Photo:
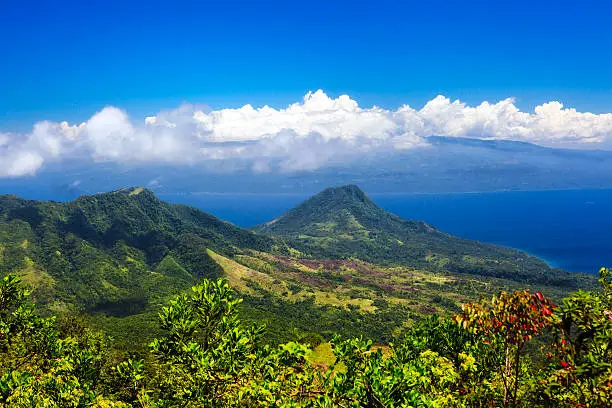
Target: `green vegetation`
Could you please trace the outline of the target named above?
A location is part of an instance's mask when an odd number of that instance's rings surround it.
[[[140,188],[82,197],[70,203],[62,203],[29,201],[10,196],[0,196],[0,242],[2,254],[0,273],[17,272],[33,283],[35,296],[50,304],[51,310],[69,310],[88,313],[102,312],[110,315],[133,314],[152,304],[159,304],[180,291],[190,287],[198,278],[215,277],[221,272],[219,266],[207,256],[206,250],[210,248],[230,255],[244,247],[267,251],[277,247],[275,240],[248,232],[193,208],[160,202],[150,191]]]
[[[223,277],[244,300],[237,309],[244,322],[268,325],[266,342],[276,344],[318,336],[329,342],[335,334],[350,337],[362,336],[378,344],[386,344],[428,316],[434,314],[449,315],[458,311],[462,303],[508,291],[529,289],[543,292],[556,302],[577,288],[593,289],[595,278],[550,269],[544,262],[518,251],[456,238],[438,231],[421,222],[403,220],[378,208],[356,187],[348,186],[324,191],[278,219],[258,229],[262,234],[239,228],[196,209],[159,201],[151,191],[141,188],[129,189],[83,197],[69,203],[28,201],[12,196],[0,196],[0,276],[15,274],[32,288],[32,295],[45,315],[83,315],[88,322],[113,337],[117,348],[142,354],[142,346],[160,333],[155,323],[160,307],[202,280]]]
[[[70,203],[41,202],[25,200],[12,196],[0,196],[0,277],[14,272],[32,287],[34,297],[48,313],[86,313],[129,346],[142,328],[154,321],[159,307],[177,294],[189,289],[193,284],[203,278],[214,278],[222,275],[222,269],[206,254],[209,248],[231,256],[244,247],[265,251],[282,251],[282,245],[275,240],[239,228],[193,208],[160,202],[149,190],[138,188],[82,197]],[[132,332],[126,336],[125,329]]]
[[[387,348],[375,347],[364,338],[343,339],[335,335],[329,347],[318,347],[313,352],[307,345],[291,342],[272,347],[263,342],[264,328],[245,324],[237,317],[240,302],[224,279],[204,281],[162,308],[158,317],[159,335],[149,344],[148,351],[142,358],[120,358],[104,335],[85,326],[78,319],[41,317],[16,277],[11,274],[0,281],[0,406],[21,407],[292,407],[373,407],[377,408],[408,407],[608,407],[612,395],[612,270],[601,269],[599,291],[580,291],[565,298],[560,306],[555,306],[539,292],[502,293],[491,300],[467,304],[453,319],[434,316],[414,326]]]

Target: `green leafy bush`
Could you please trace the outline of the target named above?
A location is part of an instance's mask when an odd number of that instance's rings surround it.
[[[608,407],[612,397],[612,275],[608,268],[600,271],[601,291],[591,292],[580,291],[568,297],[557,307],[539,293],[520,292],[500,294],[491,300],[464,305],[463,311],[452,320],[435,316],[424,320],[407,330],[404,336],[388,346],[378,346],[362,338],[343,339],[335,335],[331,342],[334,358],[330,365],[309,363],[311,351],[307,345],[291,342],[274,347],[264,341],[265,332],[262,326],[248,326],[238,319],[239,302],[225,280],[206,280],[168,303],[159,313],[160,334],[150,345],[150,352],[140,358],[132,357],[117,361],[110,341],[101,334],[88,328],[78,319],[39,316],[18,278],[9,275],[0,282],[0,406],[23,407],[317,407],[385,408],[400,407]]]

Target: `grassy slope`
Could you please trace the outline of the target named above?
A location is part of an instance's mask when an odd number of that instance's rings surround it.
[[[466,274],[453,275],[446,272],[433,272],[405,266],[381,266],[357,260],[327,260],[303,259],[254,251],[238,255],[231,259],[209,251],[210,256],[221,266],[230,283],[245,299],[244,308],[247,319],[254,316],[267,322],[278,340],[288,340],[312,331],[328,335],[335,331],[347,335],[365,334],[377,342],[388,341],[413,321],[434,313],[448,314],[459,310],[461,304],[504,291],[527,289],[542,291],[557,301],[568,292],[564,288],[540,284],[518,284],[510,279],[488,278]],[[298,329],[292,336],[282,333],[283,326]]]

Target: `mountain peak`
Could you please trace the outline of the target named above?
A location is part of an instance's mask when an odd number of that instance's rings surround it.
[[[359,194],[365,194],[357,185],[353,184],[347,184],[349,185],[344,185],[340,186],[332,187],[327,188],[320,193],[322,193],[327,191],[344,192],[349,192]]]
[[[161,205],[161,202],[154,192],[144,187],[128,187],[108,192],[101,192],[88,195],[83,195],[76,199],[77,202],[85,200],[96,200],[100,199],[107,200],[125,202],[142,203],[140,204],[148,203],[157,205]]]
[[[305,202],[321,200],[330,201],[342,205],[348,205],[357,202],[364,203],[369,205],[376,206],[368,196],[356,185],[343,185],[345,186],[331,187],[326,189],[315,195]]]
[[[111,192],[111,194],[121,194],[129,196],[136,196],[142,193],[146,195],[154,195],[154,193],[150,190],[149,190],[144,187],[127,187],[129,188],[124,188]]]
[[[328,232],[341,233],[347,230],[363,229],[380,219],[391,216],[380,208],[356,185],[346,185],[328,188],[313,196],[274,220],[254,228],[261,232],[280,234],[279,235],[308,233],[312,230],[324,229]]]
[[[382,211],[357,185],[345,185],[344,186],[330,187],[311,197],[287,213],[286,216],[294,215],[307,216],[312,220],[310,221],[323,219],[342,211],[349,211],[355,215],[363,213],[369,213]]]

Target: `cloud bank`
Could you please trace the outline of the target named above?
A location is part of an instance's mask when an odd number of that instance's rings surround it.
[[[564,107],[560,102],[553,101],[536,107],[533,112],[521,112],[510,98],[494,103],[484,102],[476,107],[439,95],[418,110],[405,105],[395,110],[388,110],[377,107],[363,108],[346,94],[332,99],[321,90],[305,95],[302,102],[292,104],[282,110],[265,106],[257,109],[248,104],[240,108],[205,111],[189,104],[147,118],[141,123],[135,122],[122,110],[115,107],[106,107],[79,125],[44,121],[36,123],[29,134],[0,133],[0,177],[16,177],[33,175],[47,163],[75,160],[127,163],[158,163],[201,166],[206,169],[223,171],[246,170],[258,172],[313,170],[333,162],[340,162],[379,152],[393,152],[427,146],[426,137],[432,135],[483,139],[524,141],[550,147],[591,148],[612,148],[612,114],[594,114]]]

